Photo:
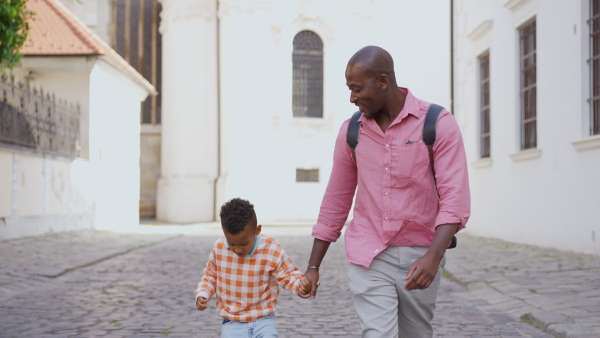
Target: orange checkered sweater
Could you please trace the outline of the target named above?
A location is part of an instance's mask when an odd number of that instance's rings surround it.
[[[217,240],[213,245],[204,274],[195,292],[196,299],[201,296],[209,299],[216,293],[216,303],[218,315],[232,321],[249,322],[274,313],[276,308],[279,291],[278,284],[295,294],[299,291],[300,282],[303,276],[293,263],[280,244],[275,239],[262,235],[258,235],[259,241],[255,246],[253,254],[241,258],[228,248],[226,240],[224,236]]]

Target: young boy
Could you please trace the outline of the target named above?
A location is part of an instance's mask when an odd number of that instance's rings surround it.
[[[279,285],[295,294],[306,295],[311,291],[311,283],[300,273],[282,247],[275,239],[260,234],[262,225],[257,225],[257,220],[253,204],[240,198],[234,198],[223,205],[220,211],[221,223],[224,235],[214,243],[204,274],[195,292],[197,309],[201,311],[206,310],[208,300],[216,293],[216,303],[218,315],[224,318],[221,337],[278,337],[274,313],[276,308]]]

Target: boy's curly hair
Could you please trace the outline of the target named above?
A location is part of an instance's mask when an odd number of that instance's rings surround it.
[[[253,220],[253,225],[256,226],[256,215],[254,209],[254,205],[248,201],[240,198],[234,198],[222,205],[220,212],[221,223],[223,230],[232,235],[240,233],[249,222]]]

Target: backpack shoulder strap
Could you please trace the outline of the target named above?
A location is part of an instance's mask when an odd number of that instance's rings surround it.
[[[358,143],[361,124],[362,122],[358,121],[362,114],[362,111],[356,111],[353,115],[349,123],[346,137],[346,141],[351,150],[354,161],[356,163],[355,149]]]
[[[436,104],[430,104],[425,119],[423,129],[423,133],[422,138],[428,149],[431,167],[433,175],[434,182],[436,185],[436,191],[437,189],[437,184],[435,174],[434,164],[433,149],[433,145],[436,139],[436,128],[438,119],[443,107]],[[457,247],[457,240],[456,236],[452,236],[451,242],[447,248],[450,249]],[[439,190],[438,195],[439,197]]]
[[[423,140],[428,147],[433,145],[435,141],[436,137],[436,127],[439,116],[443,108],[436,104],[431,104],[428,109],[424,123],[423,130]]]
[[[434,177],[434,182],[435,180],[434,160],[433,153],[433,145],[436,139],[436,128],[438,119],[443,107],[436,104],[430,104],[425,119],[423,127],[423,132],[422,137],[424,142],[428,149],[430,161],[430,163]]]

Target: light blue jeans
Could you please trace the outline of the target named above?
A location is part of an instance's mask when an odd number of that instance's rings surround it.
[[[221,331],[221,337],[224,338],[267,338],[278,337],[277,328],[275,320],[275,315],[271,314],[251,322],[240,322],[224,320]]]

